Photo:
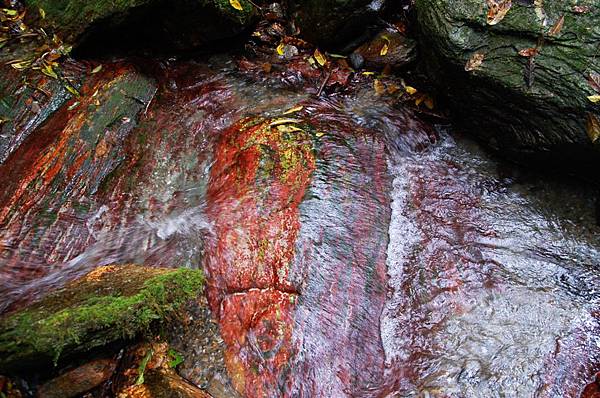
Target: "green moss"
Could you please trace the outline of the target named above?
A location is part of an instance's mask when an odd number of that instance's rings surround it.
[[[93,272],[25,309],[9,315],[0,320],[0,372],[58,361],[61,356],[85,352],[121,339],[132,338],[141,332],[147,331],[153,322],[164,320],[179,309],[185,303],[201,294],[204,281],[203,272],[189,269],[169,270],[131,266],[103,267]]]

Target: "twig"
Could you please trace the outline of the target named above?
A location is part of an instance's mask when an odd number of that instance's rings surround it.
[[[317,93],[317,97],[320,97],[324,89],[332,74],[332,70],[330,69],[326,77],[321,84],[319,89]]]

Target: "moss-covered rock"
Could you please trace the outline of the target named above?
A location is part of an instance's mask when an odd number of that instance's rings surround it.
[[[26,308],[9,314],[0,319],[0,372],[5,373],[25,368],[46,366],[62,357],[84,352],[123,339],[132,338],[148,329],[152,323],[162,321],[179,310],[182,305],[202,293],[204,278],[201,271],[186,269],[173,270],[151,268],[128,265],[124,266],[112,266],[99,268]]]
[[[57,34],[67,43],[76,43],[94,28],[102,27],[99,34],[107,35],[105,28],[114,28],[124,24],[129,25],[130,30],[127,36],[121,36],[121,40],[126,40],[137,31],[147,34],[154,31],[152,38],[171,39],[171,44],[181,47],[192,47],[207,41],[225,38],[235,34],[252,22],[257,13],[255,8],[249,0],[240,0],[241,10],[233,7],[228,0],[179,0],[173,1],[157,0],[24,0],[29,14],[29,23],[43,28]]]
[[[589,75],[600,71],[600,24],[600,2],[596,0],[562,1],[544,1],[542,9],[534,7],[533,2],[513,2],[506,16],[496,24],[487,24],[488,7],[481,0],[417,0],[416,4],[422,40],[422,47],[430,74],[439,85],[441,93],[448,98],[455,114],[464,127],[481,137],[493,147],[521,159],[537,155],[544,160],[562,159],[565,166],[587,166],[598,159],[596,148],[598,134],[594,134],[593,122],[600,120],[600,106],[589,101],[587,97],[596,93],[588,81]],[[483,62],[478,67],[476,62],[465,68],[466,64],[477,53],[483,55]],[[526,56],[527,49],[534,53],[533,57]]]

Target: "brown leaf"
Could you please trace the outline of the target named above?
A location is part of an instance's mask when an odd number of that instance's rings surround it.
[[[494,25],[500,22],[505,16],[510,9],[512,5],[512,0],[487,0],[488,9],[487,18],[487,24]]]
[[[594,143],[600,138],[600,119],[595,115],[591,113],[588,113],[586,128],[587,134],[591,141]]]
[[[526,48],[519,51],[518,53],[520,56],[527,57],[532,57],[538,55],[538,48],[536,47],[529,47],[531,48]]]
[[[585,5],[574,5],[572,9],[574,13],[580,14],[584,14],[589,12],[591,10],[589,6]]]
[[[476,52],[478,53],[473,54],[469,60],[467,62],[465,66],[465,71],[472,71],[478,69],[481,65],[485,57],[485,53]]]
[[[564,24],[564,15],[557,20],[553,27],[552,27],[548,33],[551,36],[558,36],[562,29]]]
[[[381,95],[385,93],[386,89],[385,85],[380,81],[381,80],[376,79],[374,81],[374,89],[377,95]]]
[[[600,93],[600,74],[596,72],[591,72],[589,76],[588,77],[588,81],[590,85],[596,92]]]

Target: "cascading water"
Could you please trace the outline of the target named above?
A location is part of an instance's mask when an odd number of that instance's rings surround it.
[[[399,396],[462,397],[514,396],[574,397],[598,369],[597,274],[600,246],[587,190],[572,184],[505,176],[499,164],[468,140],[433,129],[409,111],[396,107],[358,79],[346,93],[317,98],[309,96],[302,72],[287,69],[274,78],[263,78],[251,68],[238,68],[232,59],[218,64],[230,63],[227,70],[214,71],[208,63],[182,62],[161,65],[157,87],[148,86],[134,125],[131,115],[119,115],[114,142],[88,139],[83,150],[63,150],[81,144],[84,134],[68,126],[41,141],[30,138],[0,168],[6,172],[0,181],[16,191],[38,180],[45,192],[22,203],[11,194],[0,196],[2,213],[0,277],[3,282],[1,308],[38,296],[99,265],[122,263],[206,268],[209,300],[228,348],[226,361],[234,386],[246,396],[341,396],[372,397]],[[132,71],[112,73],[107,65],[90,92],[107,90],[101,80],[120,81],[119,73],[136,76]],[[53,118],[85,118],[86,109],[58,112]],[[50,172],[58,168],[69,169],[56,182]],[[104,161],[107,144],[115,155]],[[42,167],[56,158],[58,167]],[[74,200],[83,191],[86,199]]]

